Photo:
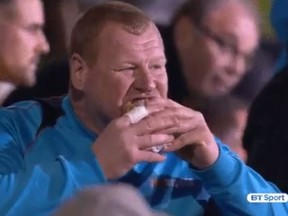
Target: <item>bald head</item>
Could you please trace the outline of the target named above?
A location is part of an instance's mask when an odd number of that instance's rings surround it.
[[[131,34],[140,35],[147,30],[147,29],[152,23],[151,19],[140,10],[132,5],[120,2],[110,2],[94,6],[81,16],[76,23],[73,29],[70,44],[70,55],[77,53],[89,62],[90,58],[95,59],[97,52],[97,39],[106,24],[110,23],[114,23],[118,24],[123,27],[124,30]]]

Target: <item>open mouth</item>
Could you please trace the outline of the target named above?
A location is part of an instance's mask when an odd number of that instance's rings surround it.
[[[125,104],[123,105],[122,110],[123,113],[126,113],[132,110],[134,107],[139,106],[144,106],[145,104],[146,99],[134,99],[130,101],[129,101]]]
[[[138,106],[145,106],[149,100],[152,100],[157,98],[159,97],[153,96],[138,96],[140,97],[135,97],[131,99],[123,105],[121,109],[123,114],[131,110],[135,107]]]

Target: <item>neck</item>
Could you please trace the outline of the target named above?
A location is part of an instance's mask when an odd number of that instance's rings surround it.
[[[96,134],[100,134],[105,128],[107,125],[104,120],[98,117],[102,115],[99,115],[96,110],[90,110],[89,107],[91,107],[86,105],[82,100],[78,100],[70,94],[69,95],[71,102],[71,104],[75,113],[78,118],[85,126],[87,128]],[[95,118],[91,118],[92,115]],[[96,119],[95,117],[96,115]]]
[[[16,86],[13,84],[9,82],[0,81],[0,104],[2,104],[11,92],[15,90]]]

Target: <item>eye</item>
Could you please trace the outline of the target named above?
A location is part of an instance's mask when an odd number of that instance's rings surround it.
[[[222,39],[217,37],[218,38],[215,37],[214,39],[220,48],[221,47],[223,49],[228,49],[226,48],[230,46],[226,44],[228,43],[224,42],[226,41]]]
[[[123,72],[134,71],[135,69],[135,67],[131,66],[129,67],[123,67],[115,69],[114,70],[114,71],[119,72]]]
[[[153,65],[150,67],[150,68],[154,70],[161,70],[163,67],[163,65],[157,64]]]
[[[43,27],[39,25],[35,24],[34,25],[30,25],[25,27],[25,30],[28,32],[35,34],[42,33],[43,31]]]

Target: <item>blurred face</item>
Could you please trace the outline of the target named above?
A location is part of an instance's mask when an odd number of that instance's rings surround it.
[[[242,138],[245,128],[247,120],[248,110],[246,109],[240,109],[233,112],[233,117],[235,120],[235,124],[230,126],[227,130],[227,132],[221,138],[221,139],[225,144],[229,145],[230,148],[240,156],[240,158],[246,161],[247,155],[247,154],[243,146],[242,139]]]
[[[165,66],[166,60],[162,40],[155,26],[149,26],[147,30],[140,35],[136,35],[126,32],[120,24],[110,23],[102,31],[97,41],[101,41],[97,45],[97,56],[94,63],[89,66],[86,73],[83,89],[86,105],[92,109],[88,112],[94,112],[93,115],[101,116],[108,120],[121,116],[121,110],[123,105],[130,101],[135,102],[138,100],[158,98],[163,98],[167,97],[167,78]]]
[[[16,0],[12,7],[13,12],[15,12],[15,17],[12,17],[4,19],[1,18],[0,23],[1,32],[0,37],[0,79],[4,81],[10,82],[16,85],[31,86],[35,84],[36,78],[35,73],[39,59],[41,54],[47,53],[49,50],[49,46],[43,33],[44,18],[43,13],[42,4],[40,0],[32,0],[26,1],[20,0]]]
[[[246,71],[252,56],[258,44],[258,34],[255,21],[247,13],[243,7],[235,3],[227,3],[226,5],[208,14],[201,25],[197,25],[187,18],[181,18],[175,28],[174,34],[176,47],[179,55],[181,64],[188,89],[192,92],[196,92],[201,95],[209,97],[221,96],[230,92],[242,78]]]

